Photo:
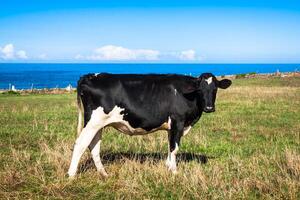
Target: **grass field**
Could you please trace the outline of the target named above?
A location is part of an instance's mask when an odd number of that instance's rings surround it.
[[[271,78],[269,79],[239,79],[233,81],[233,86],[227,90],[219,90],[216,108],[216,112],[212,114],[204,114],[189,134],[183,137],[178,157],[178,175],[172,175],[165,166],[165,160],[167,156],[167,134],[163,132],[158,132],[144,136],[127,136],[108,127],[104,132],[101,149],[101,156],[106,169],[110,176],[106,178],[101,177],[96,171],[87,151],[81,161],[80,172],[76,179],[70,181],[66,175],[76,134],[77,114],[75,94],[45,95],[30,95],[24,96],[0,94],[0,199],[300,199],[300,78]]]

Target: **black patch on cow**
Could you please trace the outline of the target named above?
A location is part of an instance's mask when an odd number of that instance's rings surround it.
[[[214,106],[218,86],[223,87],[230,85],[228,80],[219,82],[211,73],[205,73],[197,78],[189,76],[170,74],[149,74],[145,75],[135,74],[112,74],[102,73],[97,75],[91,74],[80,77],[77,88],[79,97],[81,98],[84,109],[85,126],[94,110],[101,106],[107,115],[116,105],[125,109],[121,114],[125,115],[123,118],[134,128],[141,128],[147,131],[157,128],[165,122],[167,122],[169,117],[175,122],[181,124],[181,128],[195,124],[199,119],[206,106]],[[205,79],[210,77],[214,80],[208,85]]]

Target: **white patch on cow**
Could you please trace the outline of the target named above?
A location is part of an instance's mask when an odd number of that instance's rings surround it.
[[[159,130],[167,130],[171,129],[171,119],[169,115],[168,120],[168,121],[160,125],[160,126],[149,131],[147,131],[142,128],[134,128],[130,125],[128,121],[124,120],[124,116],[128,113],[124,113],[120,114],[126,109],[116,106],[107,114],[105,114],[102,107],[99,107],[95,110],[93,112],[92,117],[95,113],[95,118],[91,117],[91,121],[93,122],[90,122],[95,124],[99,123],[102,123],[102,126],[111,126],[122,132],[130,135],[134,135],[150,133]]]
[[[172,129],[171,128],[171,119],[169,115],[167,124],[168,126],[168,130]]]
[[[177,94],[177,89],[174,89],[175,97]]]
[[[191,128],[191,126],[187,126],[189,127],[184,127],[183,135],[185,136],[190,130]]]
[[[175,143],[175,149],[170,153],[169,154],[167,159],[166,164],[167,165],[169,170],[173,172],[172,173],[176,174],[177,172],[176,157],[176,155],[178,151],[179,150],[178,145],[179,144]]]
[[[78,164],[82,155],[86,149],[91,143],[93,139],[99,130],[109,124],[115,122],[121,121],[124,117],[119,113],[124,110],[119,107],[116,106],[112,111],[107,114],[104,111],[103,107],[99,107],[92,112],[91,118],[87,124],[86,126],[81,132],[75,143],[74,149],[73,151],[72,158],[69,170],[68,171],[69,176],[72,177],[75,175],[77,170]],[[103,167],[98,161],[98,157],[96,157],[96,152],[93,157],[94,159],[95,157],[95,161],[96,167],[98,164],[99,171],[104,175],[106,174]]]
[[[124,133],[131,135],[136,134],[143,134],[147,133],[147,131],[141,128],[134,128],[127,122],[129,121],[124,120],[124,114],[122,114],[120,113],[126,109],[115,106],[111,112],[109,113],[110,115],[109,123],[106,125],[109,125]]]
[[[107,119],[107,115],[104,112],[102,107],[100,107],[95,110],[92,113],[90,121],[87,124],[85,128],[83,128],[78,138],[77,138],[75,143],[71,161],[70,167],[68,171],[68,175],[71,177],[75,176],[75,175],[77,171],[78,164],[82,155],[86,149],[91,143],[93,139],[99,130],[104,127]]]
[[[209,86],[212,82],[212,77],[207,78],[209,79],[205,79],[205,80],[208,84]]]
[[[162,125],[149,131],[147,131],[142,128],[133,128],[129,123],[129,122],[123,119],[124,115],[119,113],[125,109],[122,109],[117,112],[115,112],[115,115],[112,115],[112,119],[113,118],[108,125],[111,126],[120,131],[123,133],[130,135],[141,135],[146,134],[159,130],[169,130],[171,127],[171,120],[169,116],[168,121],[168,122],[163,123]],[[116,107],[113,109],[114,110]]]
[[[83,128],[80,134],[75,143],[71,162],[70,167],[68,171],[69,176],[71,177],[75,176],[77,170],[78,164],[82,155],[86,149],[91,143],[93,139],[97,133],[100,129],[106,126],[112,126],[117,129],[124,133],[131,135],[145,134],[148,133],[153,132],[157,130],[167,130],[171,128],[171,118],[169,117],[167,122],[163,123],[161,126],[149,131],[147,131],[141,128],[134,128],[127,122],[129,121],[124,120],[124,114],[120,113],[126,109],[116,106],[107,114],[105,113],[103,107],[98,107],[97,109],[93,110],[90,121],[87,124],[85,128]],[[95,149],[92,150],[92,155],[95,162],[96,167],[103,175],[107,175],[100,160],[99,156],[96,155],[100,152],[100,140],[98,145],[97,142]]]

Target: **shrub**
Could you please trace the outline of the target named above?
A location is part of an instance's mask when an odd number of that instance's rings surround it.
[[[238,79],[245,78],[246,76],[246,74],[237,74],[236,77]]]
[[[10,91],[6,91],[1,94],[8,95],[20,95],[20,92],[9,90]]]

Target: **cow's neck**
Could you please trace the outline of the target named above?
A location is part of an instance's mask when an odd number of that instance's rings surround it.
[[[190,106],[189,114],[188,114],[185,122],[185,126],[189,126],[193,125],[198,121],[202,114],[202,106],[200,102],[199,95],[196,93],[194,93],[193,96],[193,98],[189,98]]]

